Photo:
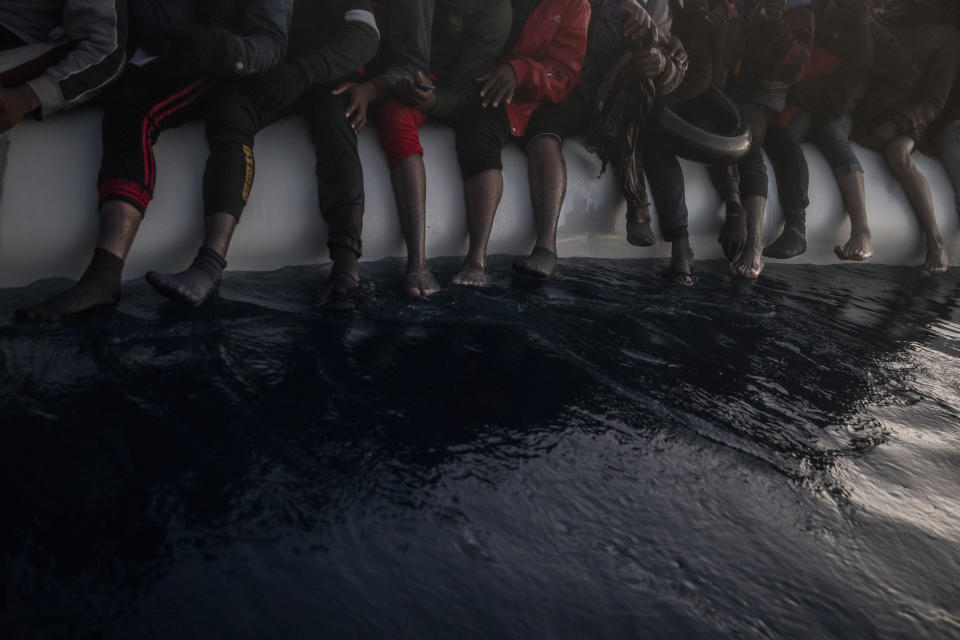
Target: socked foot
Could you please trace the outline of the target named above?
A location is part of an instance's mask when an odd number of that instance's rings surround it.
[[[663,275],[671,281],[688,286],[693,284],[694,262],[694,252],[687,241],[678,242],[673,243],[671,260]]]
[[[740,204],[732,203],[728,205],[725,220],[720,232],[718,240],[727,259],[732,262],[736,260],[744,249],[747,241],[746,213]]]
[[[356,309],[359,290],[359,280],[351,272],[341,271],[332,273],[329,278],[324,298],[321,304],[322,309],[332,312],[348,312]]]
[[[417,297],[425,297],[433,294],[439,291],[440,287],[437,281],[431,272],[425,266],[408,268],[406,279],[406,290],[409,295]]]
[[[633,222],[628,220],[626,224],[626,231],[628,243],[635,246],[647,247],[655,245],[656,239],[649,221],[643,222]]]
[[[800,255],[806,251],[807,245],[804,233],[792,226],[785,226],[780,236],[770,245],[764,249],[763,256],[778,259],[788,259]]]
[[[844,260],[861,261],[869,259],[873,254],[871,242],[871,237],[869,233],[852,234],[849,240],[842,247],[838,245],[833,249],[840,260]]]
[[[756,245],[748,245],[742,252],[738,258],[731,263],[731,268],[736,275],[751,279],[756,279],[764,268],[764,263],[762,255],[762,250],[758,244]]]
[[[948,257],[942,243],[928,243],[927,256],[923,268],[923,275],[929,275],[946,272],[948,265]]]
[[[216,283],[209,279],[196,277],[188,271],[177,273],[165,273],[153,271],[147,272],[145,279],[155,290],[168,298],[193,306],[197,306],[203,302],[216,287]]]
[[[520,273],[537,277],[548,278],[554,274],[557,261],[557,257],[554,252],[546,248],[537,246],[533,250],[530,256],[520,260],[513,265],[514,269]]]
[[[87,283],[79,282],[60,294],[33,306],[16,310],[15,314],[17,318],[22,319],[52,322],[58,322],[68,320],[79,316],[85,313],[109,309],[117,304],[120,298],[119,291],[113,291],[91,285]]]
[[[453,277],[453,283],[458,285],[482,287],[486,285],[487,281],[487,274],[485,265],[470,259],[466,259],[460,271]]]

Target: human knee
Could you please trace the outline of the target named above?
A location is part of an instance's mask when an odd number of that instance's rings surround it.
[[[887,164],[895,173],[900,174],[908,171],[912,168],[911,147],[906,139],[902,137],[898,137],[889,142],[885,148],[884,153]]]
[[[214,97],[205,113],[205,123],[206,137],[211,144],[222,142],[243,144],[252,146],[254,137],[260,126],[260,118],[252,102],[240,93],[228,92]]]

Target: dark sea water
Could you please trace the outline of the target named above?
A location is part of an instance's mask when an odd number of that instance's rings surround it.
[[[0,638],[946,638],[960,635],[960,270],[924,280],[915,268],[853,265],[823,267],[770,265],[756,285],[737,284],[719,263],[704,263],[693,288],[664,285],[656,261],[564,260],[557,278],[541,286],[511,281],[508,258],[493,258],[494,286],[482,291],[448,288],[425,303],[402,295],[402,263],[398,259],[363,265],[365,302],[357,315],[333,316],[317,311],[326,266],[228,274],[220,297],[194,311],[164,301],[141,280],[129,284],[119,310],[68,325],[15,324],[11,310],[62,288],[58,280],[0,293]],[[435,262],[441,282],[449,282],[458,261]]]

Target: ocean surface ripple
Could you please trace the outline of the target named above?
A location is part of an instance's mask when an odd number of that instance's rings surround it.
[[[17,323],[11,311],[64,287],[58,279],[0,293],[0,638],[717,638],[957,638],[960,625],[960,269],[929,280],[907,267],[771,265],[754,285],[734,281],[721,263],[702,263],[694,287],[670,286],[659,276],[660,261],[564,260],[551,282],[514,279],[506,256],[491,259],[492,286],[481,291],[449,286],[427,301],[403,295],[401,260],[362,264],[364,302],[358,313],[335,317],[318,310],[328,267],[292,267],[269,273],[228,273],[219,297],[194,310],[166,302],[141,280],[128,283],[119,309],[64,325]],[[442,283],[450,281],[458,260],[431,261]]]

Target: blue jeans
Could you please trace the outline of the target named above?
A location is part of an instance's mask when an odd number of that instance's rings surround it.
[[[785,211],[802,212],[809,204],[808,193],[809,179],[808,167],[800,145],[807,139],[811,139],[824,155],[830,165],[835,176],[863,171],[849,141],[852,124],[849,115],[838,120],[815,123],[812,116],[804,110],[797,110],[786,125],[775,125],[770,127],[764,145],[774,169],[781,203]]]

